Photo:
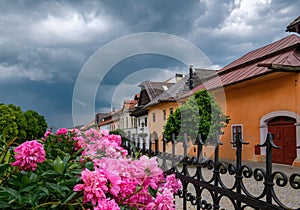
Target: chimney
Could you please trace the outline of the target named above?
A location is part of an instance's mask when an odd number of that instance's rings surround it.
[[[189,72],[189,88],[191,91],[194,87],[193,78],[193,67],[194,66],[190,65]]]
[[[180,81],[183,77],[184,76],[180,73],[176,73],[175,76],[176,82]]]

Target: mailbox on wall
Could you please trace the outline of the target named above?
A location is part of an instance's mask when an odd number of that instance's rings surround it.
[[[260,155],[261,154],[260,151],[260,146],[259,145],[255,145],[255,155]]]

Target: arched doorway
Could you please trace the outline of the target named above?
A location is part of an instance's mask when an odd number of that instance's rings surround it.
[[[273,149],[272,154],[272,162],[275,163],[287,164],[291,165],[296,157],[297,157],[296,144],[296,128],[295,124],[296,120],[293,118],[285,116],[278,116],[268,121],[268,132],[270,132],[274,134],[274,142],[278,147],[279,145],[280,149]]]

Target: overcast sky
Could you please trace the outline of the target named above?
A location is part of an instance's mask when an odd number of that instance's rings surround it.
[[[83,102],[73,98],[76,82],[86,63],[99,51],[108,52],[102,49],[133,34],[148,32],[157,32],[172,35],[191,43],[201,50],[214,69],[221,68],[248,52],[289,35],[285,30],[287,25],[299,16],[300,0],[201,0],[195,1],[169,0],[134,0],[76,1],[7,1],[1,0],[0,8],[0,103],[19,105],[25,111],[29,109],[35,110],[45,117],[49,125],[57,127],[73,127],[72,106],[73,101],[83,106],[87,101]],[[143,81],[148,80],[162,81],[177,72],[187,73],[188,69],[185,64],[167,56],[143,53],[121,59],[105,72],[99,65],[99,71],[105,74],[96,88],[95,102],[95,112],[102,112],[109,111],[113,107],[120,108],[124,99],[133,99],[133,94],[139,91],[138,85]],[[87,114],[82,113],[81,123],[88,123],[94,117]],[[130,48],[136,47],[132,46],[120,45],[118,49],[124,53]],[[157,43],[162,48],[167,48],[163,44]],[[108,60],[104,56],[96,59]],[[85,96],[85,91],[80,93]]]

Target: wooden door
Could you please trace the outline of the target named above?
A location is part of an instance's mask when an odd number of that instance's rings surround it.
[[[280,149],[273,149],[272,152],[272,162],[277,163],[287,164],[291,165],[296,157],[296,131],[295,124],[294,126],[295,121],[293,118],[285,117],[275,117],[277,118],[271,120],[268,124],[268,131],[274,134],[274,142],[278,147],[279,145]]]

